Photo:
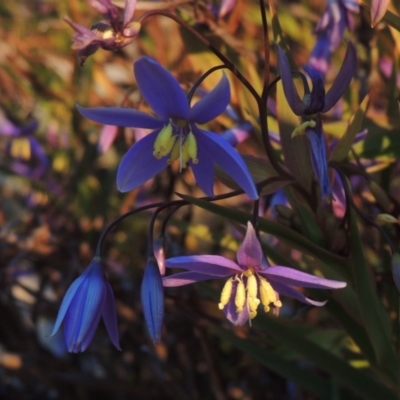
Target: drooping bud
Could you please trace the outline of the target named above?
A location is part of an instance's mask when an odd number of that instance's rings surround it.
[[[160,271],[155,258],[150,257],[146,266],[141,287],[141,299],[143,312],[150,337],[154,343],[158,343],[161,339],[164,313],[164,291]]]

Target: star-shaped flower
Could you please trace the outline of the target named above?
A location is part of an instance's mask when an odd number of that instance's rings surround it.
[[[309,140],[311,153],[311,159],[315,174],[320,184],[322,198],[330,198],[332,192],[329,179],[327,162],[325,138],[322,129],[322,122],[320,114],[329,111],[343,95],[356,71],[357,65],[357,61],[356,52],[354,46],[349,42],[344,60],[340,70],[330,89],[326,93],[324,86],[322,76],[319,72],[310,66],[306,66],[305,69],[312,82],[312,89],[309,88],[306,77],[301,73],[299,73],[304,85],[304,97],[300,98],[293,81],[290,64],[286,55],[280,46],[276,46],[278,58],[278,66],[286,99],[290,107],[295,114],[301,117],[302,124],[296,131],[305,132]]]
[[[90,29],[78,24],[67,18],[64,20],[77,32],[73,37],[73,44],[72,48],[79,50],[79,57],[80,63],[82,66],[87,58],[100,48],[107,50],[116,50],[126,46],[133,41],[140,31],[141,25],[139,22],[131,21],[136,5],[136,0],[126,0],[125,4],[123,21],[120,20],[119,12],[117,8],[112,4],[110,0],[88,0],[88,3],[106,19],[101,21],[93,25]]]
[[[191,107],[184,92],[175,78],[161,65],[149,57],[143,57],[134,64],[134,68],[137,84],[144,98],[157,115],[156,117],[136,110],[115,107],[101,108],[85,108],[78,106],[79,112],[86,117],[103,124],[130,127],[156,129],[132,146],[124,156],[119,166],[117,176],[117,185],[120,191],[126,192],[137,188],[176,160],[179,160],[181,171],[187,164],[191,167],[199,186],[209,196],[213,196],[214,164],[218,165],[237,182],[250,198],[257,199],[258,195],[255,185],[244,161],[233,147],[219,135],[199,128],[196,124],[205,124],[223,112],[230,101],[230,90],[228,80],[224,75],[217,86]]]
[[[181,268],[189,271],[176,274],[162,278],[164,287],[172,287],[185,285],[200,281],[218,278],[229,278],[222,290],[219,306],[231,322],[236,325],[242,325],[247,321],[254,318],[257,314],[258,305],[262,304],[265,312],[269,311],[271,307],[276,313],[282,304],[279,298],[279,294],[297,299],[304,303],[316,306],[323,306],[326,302],[315,301],[308,298],[293,287],[332,289],[338,289],[346,286],[345,282],[326,279],[318,277],[284,266],[269,266],[263,254],[261,246],[252,224],[248,221],[246,236],[237,253],[237,263],[221,256],[205,255],[175,257],[166,260],[166,268]]]

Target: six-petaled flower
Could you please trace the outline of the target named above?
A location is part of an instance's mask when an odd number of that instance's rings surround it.
[[[110,0],[88,0],[89,4],[106,19],[94,24],[90,29],[78,24],[66,17],[65,20],[76,32],[73,37],[73,44],[72,48],[79,50],[79,61],[82,66],[86,59],[100,48],[107,50],[116,50],[126,46],[133,41],[140,31],[141,25],[139,22],[131,21],[136,7],[136,0],[126,0],[125,4],[123,21],[120,20],[119,12],[117,8],[112,4]]]
[[[166,267],[185,269],[189,272],[181,272],[163,278],[164,287],[172,287],[185,285],[200,281],[218,278],[228,278],[222,290],[219,306],[231,322],[236,325],[242,325],[257,315],[258,305],[262,304],[264,311],[268,312],[272,308],[276,314],[282,305],[279,294],[297,299],[302,302],[316,306],[321,306],[327,303],[309,299],[293,287],[332,289],[338,289],[346,286],[345,282],[326,279],[315,276],[284,266],[277,266],[271,267],[263,255],[262,249],[252,224],[248,221],[246,236],[237,253],[237,263],[221,256],[213,255],[202,255],[175,257],[166,260]]]
[[[115,107],[91,108],[78,107],[79,112],[86,117],[103,124],[129,127],[156,129],[132,146],[124,156],[119,166],[117,176],[117,185],[120,191],[126,192],[138,187],[176,160],[179,161],[180,170],[189,165],[192,169],[198,184],[207,195],[213,196],[214,164],[218,165],[237,182],[250,198],[257,199],[258,195],[254,182],[242,158],[232,146],[219,135],[199,128],[196,124],[205,124],[224,112],[230,100],[230,91],[228,79],[224,75],[216,87],[191,107],[184,92],[174,77],[161,65],[149,57],[143,57],[135,63],[134,70],[138,86],[144,98],[158,116],[152,116],[137,110]]]

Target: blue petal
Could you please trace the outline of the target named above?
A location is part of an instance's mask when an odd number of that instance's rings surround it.
[[[321,73],[313,67],[309,66],[304,66],[305,70],[310,77],[312,81],[312,90],[309,97],[310,100],[309,103],[304,111],[304,114],[314,114],[321,111],[324,107],[325,95],[325,90],[323,82],[323,77]]]
[[[213,90],[208,93],[190,109],[189,114],[189,120],[196,123],[203,124],[215,118],[219,115],[224,112],[226,108],[230,101],[230,89],[229,82],[227,78],[224,73],[222,78],[218,84]]]
[[[114,295],[110,284],[106,281],[105,288],[105,300],[103,306],[102,315],[107,332],[112,342],[117,349],[121,350],[119,343],[119,337],[117,320],[116,313],[116,308]]]
[[[80,113],[87,118],[102,124],[119,126],[124,127],[130,127],[154,129],[160,128],[164,125],[166,121],[162,121],[150,115],[133,109],[117,107],[86,108],[76,105],[77,108]]]
[[[336,78],[331,87],[325,96],[325,104],[322,112],[325,112],[331,109],[337,101],[341,98],[345,91],[348,87],[352,79],[356,72],[357,66],[357,58],[356,51],[352,43],[348,41],[348,45],[344,60],[340,70]]]
[[[136,78],[137,84],[145,100],[158,116],[163,119],[168,119],[173,117],[187,119],[189,111],[189,105],[184,92],[177,81],[171,73],[156,61],[148,57],[143,57],[134,63],[134,71]]]
[[[71,303],[75,296],[77,291],[85,278],[83,275],[82,275],[73,282],[67,291],[64,297],[58,313],[58,315],[52,332],[50,336],[54,336],[60,327],[71,304]]]
[[[197,163],[189,162],[198,185],[204,192],[208,196],[213,196],[214,194],[213,190],[214,178],[214,160],[210,155],[208,150],[207,145],[202,139],[201,135],[196,127],[192,126],[193,131],[196,137],[197,143],[197,157],[198,161]]]
[[[279,71],[281,78],[285,96],[289,105],[293,112],[297,115],[302,115],[306,107],[300,97],[294,84],[291,71],[290,65],[286,55],[279,45],[276,45],[278,61],[278,65]]]
[[[154,148],[154,142],[159,132],[159,130],[151,133],[133,145],[127,152],[122,159],[117,172],[117,187],[122,192],[126,192],[134,189],[138,187],[154,176],[162,170],[167,167],[167,162],[168,156],[158,159],[153,156]]]
[[[146,266],[141,287],[141,299],[143,312],[148,330],[152,340],[154,343],[158,343],[161,339],[164,313],[164,292],[162,280],[158,266],[154,258],[151,258]]]
[[[258,199],[258,193],[251,175],[250,174],[246,165],[241,157],[231,145],[221,137],[214,133],[201,130],[198,135],[198,142],[201,142],[207,149],[216,164],[218,164],[231,178],[235,180],[238,184],[247,194],[253,200]]]

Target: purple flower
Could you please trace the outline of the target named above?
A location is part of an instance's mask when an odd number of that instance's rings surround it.
[[[224,75],[218,85],[191,108],[184,92],[174,77],[161,65],[149,57],[143,57],[134,64],[134,68],[137,84],[144,98],[158,116],[152,116],[136,110],[115,107],[105,108],[85,108],[78,106],[80,113],[86,117],[100,123],[128,127],[156,129],[132,146],[124,156],[119,166],[117,176],[117,185],[120,191],[126,192],[137,188],[176,160],[179,160],[180,171],[188,164],[192,169],[198,184],[207,195],[213,196],[214,164],[218,164],[252,199],[257,199],[258,195],[255,185],[245,163],[233,147],[218,134],[197,128],[197,124],[205,124],[223,112],[230,101],[230,90],[228,80]]]
[[[73,37],[73,43],[72,48],[79,50],[78,57],[82,66],[86,59],[100,48],[107,50],[116,50],[126,46],[133,41],[140,31],[141,25],[139,22],[131,22],[132,17],[136,6],[136,0],[126,0],[125,4],[123,21],[120,20],[118,9],[112,4],[110,0],[88,0],[89,4],[106,19],[95,24],[89,29],[74,22],[67,18],[64,20],[77,32]]]
[[[100,257],[95,257],[81,276],[72,283],[67,292],[61,305],[51,337],[57,332],[60,327],[62,322],[64,322],[64,330],[67,347],[69,352],[83,352],[89,345],[93,337],[101,318],[102,318],[112,342],[116,348],[120,350],[116,314],[115,299],[110,285],[105,276]]]
[[[216,278],[228,278],[222,290],[219,306],[231,322],[236,325],[242,325],[247,321],[254,318],[257,314],[258,305],[262,304],[265,312],[269,311],[271,307],[276,314],[282,304],[279,298],[279,294],[294,298],[304,303],[316,306],[322,306],[327,302],[320,302],[309,299],[292,287],[295,286],[309,288],[340,289],[346,286],[345,282],[330,280],[318,277],[284,266],[269,266],[263,254],[262,249],[252,224],[248,221],[246,236],[237,253],[238,264],[221,256],[206,255],[175,257],[166,260],[166,267],[171,268],[182,268],[189,271],[162,278],[165,287],[180,286],[200,281]]]
[[[315,33],[317,34],[317,41],[312,52],[310,57],[309,66],[317,70],[324,75],[327,71],[329,66],[331,55],[338,47],[343,37],[343,33],[347,26],[351,29],[355,28],[352,13],[359,13],[359,4],[354,0],[328,0],[328,3],[324,12],[315,29]]]
[[[151,257],[148,262],[145,269],[143,280],[141,287],[141,300],[145,319],[148,330],[149,333],[153,342],[157,343],[161,340],[164,311],[164,291],[159,267],[154,257]]]
[[[299,73],[304,85],[304,90],[305,94],[303,99],[300,98],[293,81],[289,62],[285,53],[279,46],[277,46],[278,64],[285,96],[292,111],[297,115],[301,117],[302,124],[295,131],[306,133],[310,144],[311,158],[314,172],[320,184],[322,198],[330,198],[332,192],[329,179],[327,162],[325,138],[322,131],[322,123],[320,113],[324,113],[330,110],[341,97],[344,93],[356,71],[357,65],[356,51],[353,45],[349,41],[344,61],[341,68],[337,76],[330,89],[325,93],[322,76],[318,71],[308,65],[305,69],[312,82],[312,89],[310,90],[305,76],[301,73]]]

